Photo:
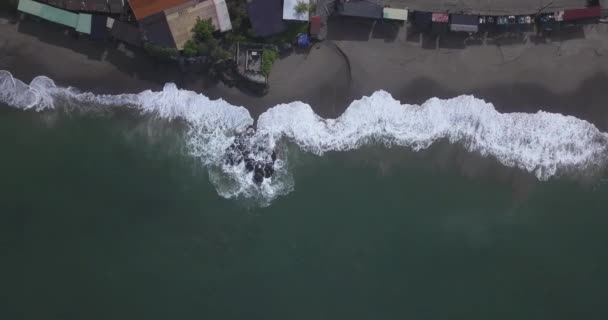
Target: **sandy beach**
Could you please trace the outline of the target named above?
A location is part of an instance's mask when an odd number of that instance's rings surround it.
[[[181,88],[198,91],[214,99],[221,98],[233,104],[247,107],[254,116],[277,104],[299,100],[308,103],[323,117],[338,117],[353,100],[380,90],[386,90],[403,103],[421,103],[432,97],[448,98],[463,94],[472,94],[493,103],[500,112],[534,112],[541,110],[571,115],[590,121],[604,131],[608,131],[608,25],[591,25],[556,35],[549,39],[523,39],[488,40],[483,44],[464,46],[463,40],[457,37],[442,40],[438,48],[430,48],[416,35],[408,34],[406,28],[396,28],[360,19],[332,19],[329,24],[328,40],[314,46],[307,52],[289,55],[276,63],[270,77],[270,91],[262,97],[237,88],[205,80],[204,75],[171,65],[159,65],[137,50],[112,42],[95,42],[71,38],[60,28],[43,22],[28,20],[0,24],[0,69],[7,70],[26,83],[39,74],[48,76],[60,84],[98,93],[132,93],[148,89],[161,90],[164,83],[174,82]]]

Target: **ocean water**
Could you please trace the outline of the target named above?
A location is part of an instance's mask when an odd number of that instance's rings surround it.
[[[307,105],[296,102],[275,107],[254,120],[245,109],[167,85],[162,92],[145,92],[139,95],[99,96],[53,85],[52,79],[41,77],[26,85],[4,71],[0,75],[0,167],[0,247],[4,253],[0,269],[3,278],[1,319],[553,319],[606,319],[608,244],[608,176],[606,172],[608,136],[586,121],[556,114],[499,114],[490,103],[467,96],[446,100],[431,99],[421,106],[402,105],[383,91],[354,102],[339,119],[321,119]],[[273,173],[258,183],[254,180],[259,166],[272,165]],[[248,170],[246,158],[251,160],[256,169]]]

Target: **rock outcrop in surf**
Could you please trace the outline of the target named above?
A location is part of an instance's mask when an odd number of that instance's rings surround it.
[[[242,133],[238,135],[226,151],[225,158],[225,164],[232,166],[239,166],[243,162],[247,173],[253,172],[253,181],[259,185],[263,183],[265,179],[270,179],[274,172],[274,166],[276,159],[276,152],[273,150],[268,150],[265,146],[256,144],[255,128],[250,127]]]

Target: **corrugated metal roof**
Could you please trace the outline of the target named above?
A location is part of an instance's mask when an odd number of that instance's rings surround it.
[[[77,27],[79,18],[78,19],[78,14],[56,8],[30,0],[20,0],[18,7],[18,10],[44,19],[53,22],[75,28]]]
[[[213,0],[216,12],[219,28],[218,28],[221,32],[225,32],[231,30],[232,28],[231,20],[229,14],[226,2],[225,0]]]
[[[92,16],[89,14],[82,14],[82,13],[78,15],[78,22],[76,27],[76,31],[87,34],[90,34],[91,32]]]
[[[139,20],[144,18],[171,8],[185,3],[190,0],[128,0],[129,4],[135,15],[138,21]]]

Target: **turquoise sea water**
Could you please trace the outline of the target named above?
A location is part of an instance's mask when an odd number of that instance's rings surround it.
[[[265,207],[246,201],[220,198],[200,162],[185,154],[181,126],[124,112],[98,113],[27,112],[0,107],[0,196],[0,243],[3,253],[0,319],[607,319],[608,242],[608,184],[600,177],[586,179],[562,178],[541,182],[531,175],[495,163],[446,144],[438,144],[421,153],[370,146],[357,151],[313,156],[290,146],[289,164],[295,183],[294,191]]]

